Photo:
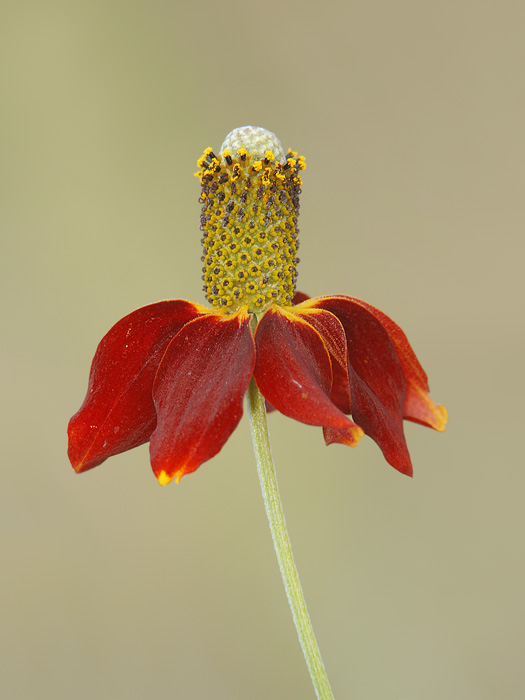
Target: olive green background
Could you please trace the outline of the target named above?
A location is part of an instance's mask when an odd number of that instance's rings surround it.
[[[286,518],[310,611],[336,697],[340,700],[517,700],[525,695],[523,398],[524,116],[524,5],[519,2],[420,1],[291,2],[31,1],[3,2],[0,20],[0,199],[2,312],[0,694],[5,698],[281,700],[314,698],[277,569],[260,494],[246,417],[218,456],[177,485],[160,488],[150,470],[147,445],[114,458],[87,474],[76,476],[66,458],[66,424],[84,397],[90,361],[100,338],[123,314],[162,298],[188,298],[202,303],[197,161],[205,146],[217,148],[231,128],[247,124],[263,125],[307,158],[301,207],[300,289],[312,295],[347,292],[380,307],[404,328],[430,377],[433,398],[449,408],[450,425],[443,435],[409,423],[405,428],[416,472],[413,480],[394,472],[368,437],[355,449],[324,446],[321,431],[273,414],[269,421]]]

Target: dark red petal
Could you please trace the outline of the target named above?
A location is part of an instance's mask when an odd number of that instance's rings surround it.
[[[269,402],[265,400],[266,411],[267,413],[271,413],[275,411],[276,410],[274,406],[272,406]]]
[[[406,383],[403,371],[394,346],[382,325],[370,311],[350,298],[338,297],[325,297],[305,303],[329,311],[335,315],[343,325],[347,340],[352,410],[352,417],[379,446],[388,462],[402,473],[412,475],[412,467],[403,431],[403,407],[406,391]]]
[[[307,424],[345,428],[350,427],[352,423],[330,400],[332,377],[330,358],[319,333],[308,323],[294,314],[277,307],[272,307],[264,314],[257,327],[255,339],[256,347],[256,359],[254,376],[258,386],[265,398],[281,413]]]
[[[255,350],[250,327],[251,317],[243,311],[235,315],[209,314],[187,324],[170,343],[159,367],[153,389],[153,398],[157,413],[157,426],[150,439],[150,453],[152,466],[161,486],[175,478],[179,481],[184,474],[192,472],[219,452],[237,425],[243,413],[242,403],[253,371]]]
[[[348,364],[344,367],[333,362],[332,366],[333,370],[333,381],[331,395],[331,400],[344,414],[351,414],[351,400],[349,379],[348,368]]]
[[[347,345],[345,333],[341,322],[331,313],[322,309],[301,305],[293,308],[291,312],[304,320],[316,329],[321,337],[329,353],[332,364],[333,381],[330,399],[342,412],[347,414],[351,412],[350,390],[348,372]]]
[[[156,424],[156,416],[151,393],[157,367],[168,344],[184,324],[202,314],[209,313],[204,307],[182,300],[160,302],[140,308],[123,318],[108,332],[99,345],[92,363],[87,394],[83,404],[79,410],[71,419],[68,427],[69,443],[68,455],[72,465],[77,472],[85,471],[98,465],[111,456],[133,448],[148,440]]]
[[[427,426],[439,431],[444,431],[447,420],[447,412],[444,406],[438,405],[430,398],[429,393],[428,379],[405,335],[401,328],[396,324],[385,314],[371,305],[356,299],[351,299],[368,310],[382,324],[395,348],[407,381],[407,391],[403,408],[404,418]]]
[[[298,291],[297,291],[294,296],[293,301],[292,299],[292,304],[295,305],[299,304],[311,298],[306,294],[302,292]]]

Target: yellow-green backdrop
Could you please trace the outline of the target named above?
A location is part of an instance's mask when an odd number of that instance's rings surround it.
[[[197,160],[205,146],[219,147],[227,131],[244,124],[263,125],[307,158],[301,210],[300,289],[312,295],[347,292],[381,308],[403,326],[429,374],[433,397],[449,408],[450,426],[443,436],[410,423],[405,427],[416,471],[413,481],[389,468],[373,442],[364,438],[356,449],[324,446],[321,431],[272,414],[271,433],[287,520],[310,612],[337,699],[355,700],[506,700],[524,697],[523,421],[524,94],[523,85],[525,9],[519,2],[401,0],[222,2],[7,0],[0,11],[1,459],[0,694],[12,699],[284,700],[313,697],[276,565],[259,489],[247,421],[243,420],[221,453],[179,484],[160,489],[149,467],[147,446],[114,458],[87,474],[76,476],[66,458],[66,424],[83,399],[91,359],[99,339],[120,317],[139,306],[165,298],[187,298],[202,302]]]

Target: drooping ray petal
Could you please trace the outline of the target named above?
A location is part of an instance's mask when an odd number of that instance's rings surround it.
[[[339,363],[335,362],[332,356],[332,384],[331,401],[344,413],[350,413],[349,402],[349,393],[348,370],[346,366],[346,361],[344,367],[340,367]],[[305,293],[297,291],[293,299],[293,306],[298,305],[305,301],[309,300],[310,296]],[[325,435],[330,431],[337,432],[335,429],[323,429]]]
[[[351,414],[351,406],[350,389],[348,369],[348,364],[344,368],[337,363],[333,363],[333,380],[331,396],[332,401],[344,414]]]
[[[159,366],[153,388],[153,398],[157,414],[157,425],[150,439],[150,453],[152,466],[159,483],[164,485],[176,477],[178,481],[185,474],[192,472],[219,452],[237,425],[242,415],[242,404],[253,370],[255,349],[250,327],[251,316],[242,311],[232,316],[212,313],[188,323],[171,341]]]
[[[411,421],[430,427],[442,433],[445,430],[448,419],[448,413],[445,407],[434,402],[426,391],[414,383],[408,382],[408,388],[404,406],[404,418]]]
[[[328,351],[332,362],[332,380],[331,401],[344,413],[349,414],[351,410],[351,403],[347,354],[347,344],[344,329],[340,321],[331,313],[322,309],[300,305],[293,308],[292,312],[305,320],[319,332]],[[349,426],[342,429],[323,427],[323,432],[326,444],[339,443],[354,447],[365,433],[361,427],[352,422]],[[305,300],[309,298],[304,294]]]
[[[304,320],[316,329],[321,337],[329,353],[332,364],[332,370],[333,378],[331,394],[331,400],[342,412],[347,414],[351,413],[350,402],[350,390],[348,374],[347,347],[345,332],[341,323],[333,314],[322,309],[309,307],[301,304],[292,308],[291,312]]]
[[[406,383],[403,371],[394,347],[386,331],[378,320],[367,309],[348,298],[340,297],[323,297],[305,302],[306,305],[327,310],[336,315],[343,325],[347,340],[352,410],[352,417],[379,446],[388,462],[402,473],[412,475],[412,466],[403,431],[403,407],[406,391]]]
[[[407,392],[403,408],[404,418],[427,426],[439,431],[444,431],[447,421],[447,412],[444,406],[436,404],[429,396],[428,378],[420,364],[403,330],[381,311],[369,304],[360,300],[348,297],[368,310],[381,324],[388,334],[394,346],[404,372],[407,383]]]
[[[256,347],[256,361],[254,371],[254,376],[260,390],[266,399],[283,414],[307,424],[343,428],[351,427],[352,423],[330,400],[332,377],[330,357],[319,334],[308,322],[281,308],[273,307],[264,314],[257,327],[255,339]]]
[[[77,413],[71,418],[68,428],[69,441],[68,456],[76,471],[81,472],[95,467],[111,456],[133,448],[147,441],[155,427],[156,415],[151,393],[157,367],[169,342],[187,322],[210,311],[199,305],[182,300],[160,302],[143,307],[124,317],[108,332],[99,345],[92,363],[87,394],[83,404]]]
[[[352,447],[356,447],[360,439],[364,434],[364,432],[360,426],[353,424],[353,427],[345,429],[338,429],[323,427],[323,435],[327,446],[336,443],[343,444]]]

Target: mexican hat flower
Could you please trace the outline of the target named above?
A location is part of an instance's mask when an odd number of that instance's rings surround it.
[[[377,443],[388,463],[401,472],[411,476],[412,466],[403,431],[403,419],[443,431],[447,412],[430,398],[427,378],[403,331],[388,316],[364,301],[344,295],[311,298],[296,292],[299,200],[304,159],[291,151],[285,154],[277,137],[263,128],[245,127],[230,132],[217,156],[209,147],[198,161],[202,210],[200,219],[204,290],[209,307],[184,300],[163,301],[140,308],[120,320],[101,341],[93,360],[86,399],[69,424],[69,458],[77,473],[89,470],[110,457],[149,441],[152,468],[161,486],[192,472],[219,452],[242,418],[244,398],[252,379],[269,405],[286,416],[323,429],[325,442],[355,446],[365,433]]]

